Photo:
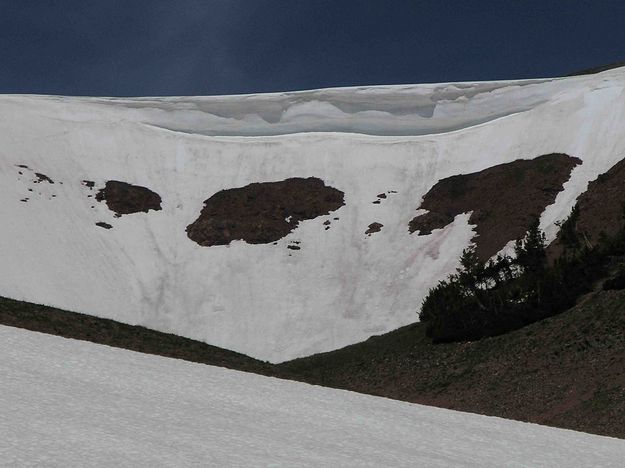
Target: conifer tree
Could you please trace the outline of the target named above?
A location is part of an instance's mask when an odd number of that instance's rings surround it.
[[[533,276],[540,276],[544,271],[546,263],[546,240],[544,232],[540,231],[538,219],[535,219],[530,226],[524,238],[518,239],[515,244],[516,263],[521,267],[523,274]]]

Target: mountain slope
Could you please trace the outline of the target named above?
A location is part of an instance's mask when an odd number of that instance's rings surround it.
[[[564,313],[501,336],[470,342],[434,345],[426,338],[423,325],[415,324],[343,349],[282,364],[279,369],[312,383],[408,401],[479,413],[625,438],[625,291],[607,291],[588,296],[583,303]]]
[[[418,323],[343,349],[276,365],[260,362],[242,355],[177,336],[160,333],[140,327],[133,327],[108,320],[0,298],[0,324],[14,326],[164,356],[376,395],[402,400],[562,427],[586,432],[625,438],[625,346],[625,291],[597,292],[586,297],[580,305],[558,316],[531,325],[515,332],[473,343],[433,344],[425,336],[424,327]]]
[[[617,69],[598,74],[564,79],[339,89],[253,96],[125,99],[34,96],[0,96],[0,241],[0,295],[83,312],[190,338],[274,362],[336,349],[414,322],[416,309],[429,288],[456,268],[460,252],[474,235],[468,213],[457,215],[449,226],[425,236],[410,234],[408,226],[426,193],[442,178],[481,171],[495,165],[560,152],[582,160],[540,220],[550,236],[589,182],[625,155],[625,70]],[[310,220],[281,213],[294,230],[274,243],[254,244],[234,240],[227,245],[202,246],[188,238],[186,228],[199,217],[205,202],[220,191],[311,176],[344,195],[344,206]],[[147,189],[161,199],[160,210],[117,215],[94,197],[111,180]],[[380,232],[366,234],[370,225],[382,225]],[[231,231],[227,223],[217,229]]]
[[[0,326],[0,374],[0,390],[2,462],[10,466],[41,465],[76,466],[122,465],[141,466],[247,466],[252,465],[295,466],[497,466],[519,464],[535,466],[619,466],[625,456],[625,441],[399,402],[146,355]]]

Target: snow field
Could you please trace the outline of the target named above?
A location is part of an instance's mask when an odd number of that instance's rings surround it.
[[[458,216],[453,224],[428,236],[409,235],[408,226],[424,194],[441,178],[553,152],[563,152],[582,159],[565,188],[542,216],[542,226],[552,238],[556,221],[565,218],[586,184],[625,156],[625,68],[594,75],[566,79],[338,89],[252,96],[124,99],[33,96],[0,96],[0,253],[0,295],[91,314],[181,335],[274,362],[339,348],[414,322],[418,308],[429,288],[456,268],[459,255],[473,234],[467,214]],[[184,228],[198,217],[203,201],[219,190],[260,182],[313,176],[344,192],[346,205],[330,215],[306,221],[275,246],[235,242],[228,246],[201,247],[188,239]],[[84,179],[95,181],[98,188],[111,178],[145,186],[162,196],[163,211],[116,217],[105,206],[88,197],[91,192],[79,182]],[[56,184],[31,184],[32,170],[17,174],[21,163],[52,178]],[[382,231],[369,237],[363,233],[373,221],[384,224]],[[375,206],[378,192],[397,191]],[[302,242],[297,253],[285,248],[293,239]],[[94,226],[100,221],[114,225],[110,231]],[[331,230],[324,230],[323,221],[331,219]]]
[[[0,326],[0,466],[15,467],[41,466],[76,467],[254,466],[293,467],[303,466],[440,467],[463,466],[484,467],[620,467],[625,457],[625,441],[553,428],[423,406],[148,355],[8,327]]]

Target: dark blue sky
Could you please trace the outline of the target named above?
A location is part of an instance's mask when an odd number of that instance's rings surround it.
[[[0,93],[35,93],[81,95],[188,95],[245,93],[356,85],[410,83],[557,76],[588,67],[625,60],[625,0],[459,0],[455,1],[331,0],[149,0],[0,0]]]

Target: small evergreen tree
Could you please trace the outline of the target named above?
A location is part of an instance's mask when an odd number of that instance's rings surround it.
[[[567,250],[572,251],[579,249],[580,245],[580,241],[577,229],[577,221],[579,217],[579,204],[576,204],[573,208],[569,216],[563,222],[556,222],[556,225],[560,228],[559,237],[560,244]]]
[[[457,269],[457,279],[460,285],[464,288],[471,294],[476,294],[478,290],[482,287],[485,279],[485,265],[483,261],[481,261],[476,252],[475,246],[473,245],[468,248],[464,249],[461,255],[460,260],[461,267]]]
[[[540,231],[538,219],[535,219],[530,226],[524,237],[516,240],[515,247],[516,262],[522,270],[523,274],[538,277],[544,272],[546,264],[546,240],[544,232]]]

